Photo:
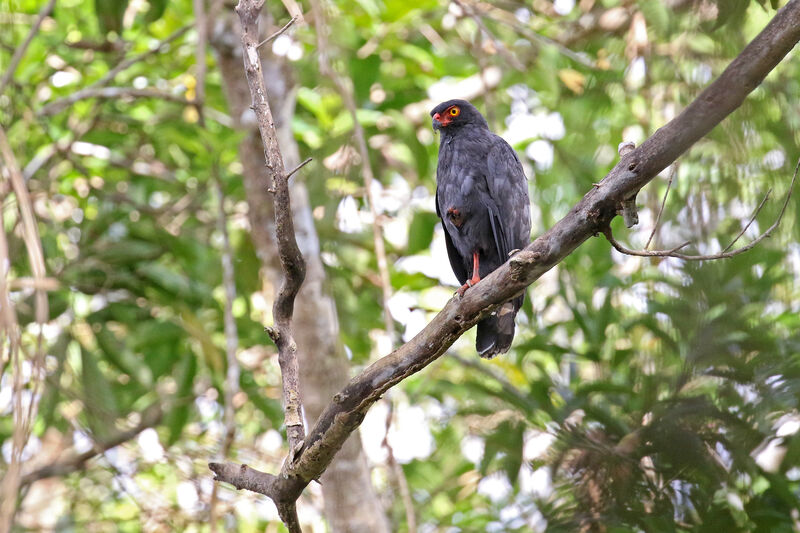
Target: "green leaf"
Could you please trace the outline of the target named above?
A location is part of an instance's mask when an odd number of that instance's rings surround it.
[[[98,365],[97,357],[88,350],[80,346],[81,372],[81,381],[83,386],[85,411],[90,427],[95,435],[101,440],[110,436],[113,432],[114,422],[117,415],[117,409],[116,400],[110,383]]]
[[[169,432],[167,442],[168,446],[171,446],[178,442],[182,434],[183,429],[188,421],[190,412],[193,407],[193,401],[194,397],[192,388],[197,370],[197,358],[191,351],[187,351],[182,357],[175,371],[175,377],[177,384],[177,391],[173,399],[174,404],[171,410],[165,416],[165,424]]]
[[[434,229],[439,221],[438,216],[434,213],[421,211],[414,214],[408,232],[408,244],[406,253],[410,255],[429,248],[433,238]]]
[[[145,16],[145,21],[149,23],[155,22],[160,19],[163,15],[166,9],[167,5],[167,0],[148,0],[150,6]]]
[[[128,0],[94,0],[95,10],[100,31],[104,34],[113,31],[119,34],[121,33],[124,14],[128,5]]]

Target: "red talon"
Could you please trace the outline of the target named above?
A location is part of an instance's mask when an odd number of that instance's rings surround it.
[[[480,281],[479,266],[479,257],[478,252],[473,252],[473,273],[471,278],[467,280],[465,284],[460,287],[457,292],[462,297],[468,288],[472,287]]]

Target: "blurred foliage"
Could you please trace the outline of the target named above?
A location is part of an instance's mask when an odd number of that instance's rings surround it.
[[[219,234],[213,176],[220,175],[235,259],[237,298],[233,304],[243,367],[233,459],[276,468],[283,456],[280,376],[263,326],[271,321],[269,296],[274,280],[259,280],[259,263],[249,238],[236,132],[222,119],[228,108],[213,54],[209,51],[204,126],[194,108],[156,98],[84,99],[51,116],[40,113],[44,106],[103,79],[122,60],[146,52],[193,20],[191,1],[63,0],[41,27],[0,100],[0,124],[6,129],[34,200],[48,272],[61,286],[50,294],[51,321],[46,328],[47,374],[29,452],[48,460],[66,447],[101,442],[135,423],[150,404],[162,404],[164,416],[152,432],[89,462],[85,471],[64,477],[44,496],[28,488],[18,530],[46,525],[59,530],[206,531],[211,484],[205,464],[219,449],[225,367]],[[397,387],[395,397],[424,410],[424,424],[390,436],[408,482],[421,531],[793,531],[800,520],[800,242],[797,194],[779,231],[752,251],[727,261],[700,263],[621,257],[601,237],[588,242],[530,289],[512,352],[491,362],[475,361],[472,332],[455,344],[449,355]],[[485,3],[383,0],[341,0],[331,6],[330,56],[337,70],[351,79],[380,187],[398,328],[407,340],[453,292],[438,276],[448,268],[432,201],[437,148],[426,113],[432,105],[467,89],[496,132],[506,135],[523,157],[531,185],[535,235],[549,227],[613,166],[620,140],[640,142],[682,110],[775,14],[779,1],[582,0]],[[734,238],[769,188],[773,196],[742,239],[751,239],[775,220],[797,156],[800,137],[800,61],[791,54],[734,114],[680,158],[654,245],[664,249],[691,238],[696,252],[718,251]],[[308,186],[329,285],[337,303],[342,337],[355,372],[377,355],[382,306],[360,167],[352,137],[352,119],[332,83],[319,75],[314,27],[300,24],[272,43],[274,53],[289,60],[299,85],[292,127],[302,154],[316,160],[295,178]],[[111,85],[151,89],[194,98],[196,30],[191,29],[162,50],[120,72]],[[41,2],[6,0],[0,6],[0,71],[23,40]],[[276,526],[274,510],[253,496],[220,491],[229,503],[223,528],[248,532]],[[641,248],[647,240],[667,185],[667,170],[639,195],[641,225],[629,233],[615,220],[615,235]],[[31,276],[12,196],[4,199],[2,220],[9,242],[13,278]],[[407,531],[406,516],[387,465],[372,454],[377,489],[385,496],[394,531]],[[13,429],[7,367],[0,384],[0,438],[5,466]],[[12,293],[28,344],[34,340],[32,290]],[[402,452],[429,432],[433,445],[415,455]],[[268,2],[278,27],[289,18],[280,2]],[[482,32],[469,13],[479,13],[489,34]],[[525,69],[513,69],[506,56],[512,53]],[[36,515],[43,499],[56,507]]]

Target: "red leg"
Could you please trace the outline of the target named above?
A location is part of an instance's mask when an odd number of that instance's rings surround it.
[[[481,278],[479,272],[479,255],[477,251],[473,253],[473,273],[471,278],[461,287],[457,291],[462,298],[467,289],[473,286],[479,282]]]

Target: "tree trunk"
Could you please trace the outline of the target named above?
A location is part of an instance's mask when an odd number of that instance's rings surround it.
[[[300,365],[301,391],[307,421],[312,425],[334,394],[344,386],[349,377],[349,366],[339,339],[335,302],[325,290],[325,274],[307,191],[300,178],[296,175],[290,188],[297,242],[308,266],[305,281],[296,301],[293,321]],[[275,240],[272,197],[267,190],[263,147],[250,109],[250,95],[243,69],[238,24],[232,12],[226,11],[219,20],[212,39],[229,105],[229,110],[237,126],[248,131],[240,146],[240,159],[243,166],[243,178],[249,207],[248,214],[253,242],[262,266],[262,275],[277,285],[281,275]],[[334,533],[389,533],[389,525],[371,483],[370,472],[357,433],[347,441],[321,479],[325,506],[325,514]],[[299,163],[299,151],[291,130],[291,121],[295,107],[295,87],[291,72],[285,61],[262,49],[262,61],[269,99],[286,168],[291,169]]]

